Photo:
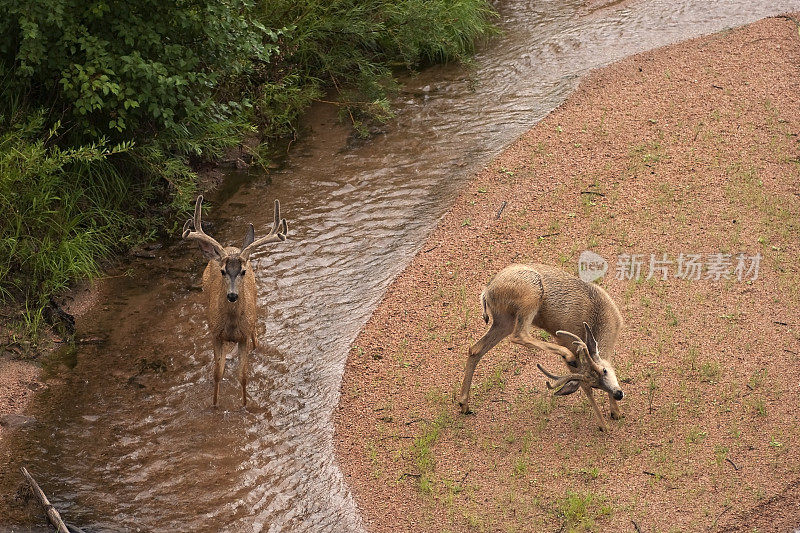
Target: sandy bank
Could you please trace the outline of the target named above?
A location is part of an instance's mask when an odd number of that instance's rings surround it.
[[[352,348],[345,372],[336,419],[336,451],[370,531],[537,531],[606,528],[617,531],[734,530],[784,531],[800,525],[800,417],[796,414],[800,393],[800,247],[798,240],[800,204],[800,39],[795,21],[773,17],[745,27],[635,56],[588,76],[572,97],[476,176],[402,275],[395,282]],[[461,382],[467,347],[484,333],[477,296],[493,274],[511,262],[545,262],[576,273],[578,255],[587,248],[609,260],[609,273],[602,283],[617,302],[628,324],[617,345],[615,364],[628,395],[621,405],[625,417],[604,434],[597,431],[586,399],[578,394],[553,401],[534,362],[562,371],[554,357],[501,343],[480,362],[473,384],[473,416],[460,415],[452,399]],[[738,280],[732,264],[730,279],[689,279],[645,280],[651,256],[676,261],[680,254],[698,254],[707,266],[713,254],[761,256],[758,276]],[[644,257],[641,280],[617,279],[617,259],[634,253]]]

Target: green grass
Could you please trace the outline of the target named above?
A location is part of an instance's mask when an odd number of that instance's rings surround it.
[[[589,531],[595,528],[597,519],[613,514],[611,506],[606,503],[605,497],[590,491],[583,493],[579,492],[567,491],[566,496],[556,503],[557,514],[565,520],[564,530],[571,532]]]

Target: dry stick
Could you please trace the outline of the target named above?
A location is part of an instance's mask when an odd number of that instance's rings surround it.
[[[501,215],[503,211],[507,205],[507,201],[503,201],[500,207],[495,216],[495,219],[499,220]]]
[[[740,469],[731,459],[726,457],[726,461],[731,464],[735,471],[737,471]]]
[[[541,235],[540,234],[539,239],[543,239],[548,237],[560,235],[560,232],[555,232],[557,233],[552,233]]]
[[[728,506],[719,513],[714,520],[712,524],[710,529],[715,527],[717,523],[722,516],[724,514],[734,507],[732,506]]]
[[[355,126],[356,122],[353,116],[349,106],[345,106],[346,109],[353,125]],[[342,94],[336,81],[334,77],[332,76],[331,76],[334,86],[337,92],[337,94],[341,95]]]
[[[593,195],[602,196],[600,197],[604,197],[607,196],[603,193],[595,191],[591,191],[587,190],[588,191],[581,191],[580,194]]]
[[[36,482],[29,473],[25,467],[21,467],[21,472],[30,484],[32,490],[39,500],[46,512],[48,518],[52,525],[55,526],[59,533],[70,533],[67,527],[62,520],[57,510],[52,506],[44,493]]]

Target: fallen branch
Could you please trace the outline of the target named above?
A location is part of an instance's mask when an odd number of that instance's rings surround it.
[[[21,471],[23,475],[27,480],[33,492],[37,497],[44,508],[47,516],[51,524],[56,528],[59,533],[71,533],[62,520],[58,512],[50,503],[48,499],[37,483],[29,473],[25,467],[21,467]]]
[[[726,457],[726,461],[731,464],[735,471],[737,471],[740,469],[731,459]]]
[[[603,193],[595,191],[590,191],[586,190],[588,191],[581,191],[580,194],[593,195],[602,196],[600,197],[604,197],[607,196]]]
[[[639,526],[635,521],[631,520],[632,523],[637,533],[642,533],[642,531]]]

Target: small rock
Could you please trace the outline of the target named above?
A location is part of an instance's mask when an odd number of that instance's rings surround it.
[[[130,250],[129,254],[132,256],[145,259],[153,259],[157,256],[154,252],[145,250],[141,248],[134,248]]]
[[[35,418],[33,417],[17,414],[8,414],[0,416],[0,426],[7,428],[26,428],[34,426],[37,422]]]

